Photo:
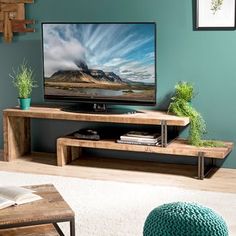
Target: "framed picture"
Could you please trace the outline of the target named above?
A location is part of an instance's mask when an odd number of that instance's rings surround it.
[[[235,11],[236,7],[235,4],[236,0],[195,0],[196,2],[196,29],[201,30],[216,29],[214,30],[227,29],[231,30],[235,29]]]

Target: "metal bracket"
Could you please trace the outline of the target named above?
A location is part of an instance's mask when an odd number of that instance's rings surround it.
[[[167,145],[167,121],[165,120],[161,120],[161,145],[162,147],[166,147]]]

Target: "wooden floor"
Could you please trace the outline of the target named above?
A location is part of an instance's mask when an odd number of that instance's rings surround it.
[[[4,162],[3,159],[2,151],[0,151],[0,171],[14,171],[27,173],[55,175],[66,176],[99,180],[104,180],[128,182],[139,183],[153,184],[180,187],[190,189],[196,189],[200,190],[236,193],[236,169],[231,169],[221,168],[217,170],[209,177],[202,180],[198,180],[193,177],[197,175],[197,167],[189,165],[162,164],[155,162],[124,160],[107,158],[83,157],[79,160],[75,160],[72,164],[61,167],[56,166],[56,158],[54,154],[36,153],[30,155],[11,162]]]

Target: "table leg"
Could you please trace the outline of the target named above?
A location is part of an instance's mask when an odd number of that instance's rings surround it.
[[[198,157],[198,179],[203,180],[204,178],[204,173],[205,167],[204,163],[205,165],[204,161],[205,163],[204,156],[204,152],[199,152]]]
[[[167,129],[167,122],[164,120],[162,120],[161,123],[161,145],[162,147],[166,147],[167,145],[168,140],[167,139],[167,132],[168,134]]]
[[[60,228],[57,223],[53,223],[54,226],[60,236],[65,236],[61,229]]]
[[[71,236],[75,236],[75,219],[74,218],[70,220],[70,234]]]
[[[10,161],[16,159],[25,154],[29,153],[31,149],[31,145],[30,124],[30,118],[20,117],[16,117],[8,116],[4,114],[3,119],[4,141],[4,160],[6,161]]]
[[[63,141],[62,141],[59,139],[61,138],[57,139],[57,165],[59,166],[63,166],[72,161],[71,158],[71,147],[64,144]]]

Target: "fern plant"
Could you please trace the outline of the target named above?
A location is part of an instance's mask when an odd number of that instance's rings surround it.
[[[195,96],[193,84],[186,82],[179,82],[175,87],[175,95],[172,97],[171,102],[168,109],[168,112],[173,113],[178,116],[185,117],[189,117],[190,119],[190,124],[189,135],[188,140],[189,144],[197,146],[223,146],[223,143],[215,141],[209,140],[202,140],[203,136],[206,132],[206,124],[202,116],[196,109],[191,106],[191,102],[194,96]]]
[[[28,98],[31,96],[32,90],[35,87],[37,87],[36,81],[34,79],[33,71],[30,66],[29,67],[26,61],[23,61],[23,62],[18,68],[16,72],[13,68],[13,74],[8,75],[13,79],[13,83],[14,85],[17,89],[19,98]]]

